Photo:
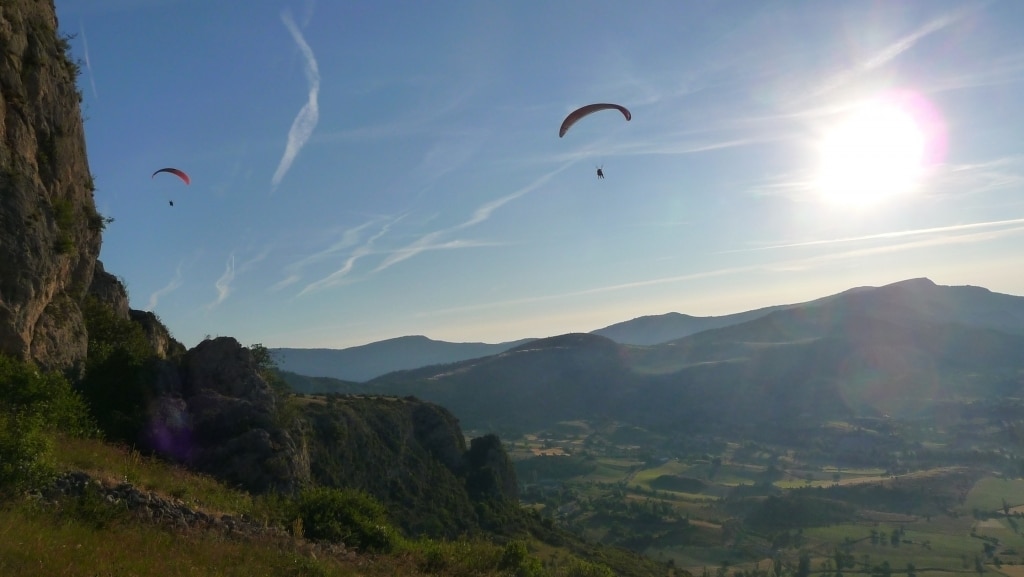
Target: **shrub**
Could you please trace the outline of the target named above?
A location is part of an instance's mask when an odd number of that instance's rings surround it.
[[[501,548],[488,541],[480,539],[470,539],[465,537],[455,540],[442,540],[424,539],[411,544],[410,550],[417,559],[417,567],[422,573],[445,575],[491,575],[498,566],[502,552]]]
[[[555,574],[559,577],[615,577],[615,574],[607,566],[601,565],[575,558],[571,558],[569,561],[558,569]]]
[[[154,352],[141,326],[137,323],[118,317],[111,307],[90,296],[85,299],[82,308],[88,334],[88,351],[85,376],[80,387],[101,429],[110,440],[123,441],[131,444],[136,442],[146,421],[146,403],[151,394]]]
[[[44,483],[53,477],[54,471],[52,460],[53,438],[47,434],[42,426],[42,419],[10,411],[0,411],[0,496],[7,497]]]
[[[297,516],[301,520],[304,533],[307,538],[339,542],[368,551],[383,552],[391,551],[398,543],[399,535],[388,523],[384,506],[366,493],[353,489],[320,488],[306,489],[297,499]]]
[[[538,577],[544,574],[543,566],[540,560],[530,556],[525,542],[520,540],[514,540],[507,543],[504,549],[501,560],[499,564],[499,569],[507,572],[516,577]]]
[[[0,493],[11,494],[43,483],[53,475],[53,433],[59,431],[75,436],[87,436],[95,433],[95,427],[89,418],[84,402],[61,375],[40,373],[33,365],[0,355]]]

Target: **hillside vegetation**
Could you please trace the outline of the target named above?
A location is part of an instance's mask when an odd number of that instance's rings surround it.
[[[352,485],[311,484],[293,494],[247,492],[132,448],[106,443],[87,402],[61,375],[40,372],[27,363],[0,356],[0,537],[0,573],[6,576],[123,574],[142,575],[382,575],[386,574],[479,575],[662,575],[665,569],[636,555],[606,547],[595,547],[510,504],[499,519],[493,518],[501,509],[488,513],[450,504],[430,509],[417,508],[414,497],[404,493],[410,508],[387,507],[367,491],[387,487],[386,476],[372,480],[387,462],[373,460],[373,447],[367,447],[360,465],[349,463],[325,470],[359,469],[366,490]],[[403,530],[409,519],[442,528],[463,527],[452,540]],[[492,493],[497,475],[471,478],[471,492]],[[469,451],[485,462],[497,440],[484,438]],[[354,405],[337,410],[351,420],[368,399],[349,399]],[[292,410],[305,404],[317,407],[318,418],[326,419],[325,406],[296,397]],[[488,519],[498,533],[473,528],[477,519]],[[330,432],[314,423],[311,427],[322,435]],[[383,401],[401,406],[401,398]],[[445,484],[443,477],[424,481]]]

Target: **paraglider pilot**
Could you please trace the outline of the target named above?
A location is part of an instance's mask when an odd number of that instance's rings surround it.
[[[599,179],[604,179],[603,168],[604,167],[598,167],[596,171],[597,177]]]

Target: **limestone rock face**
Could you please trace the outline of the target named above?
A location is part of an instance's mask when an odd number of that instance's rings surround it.
[[[176,358],[181,357],[186,351],[185,347],[178,341],[174,339],[167,328],[153,312],[129,309],[129,318],[141,326],[156,356],[161,359]]]
[[[229,336],[206,340],[187,352],[182,360],[182,388],[180,395],[188,424],[182,431],[187,432],[189,445],[186,458],[194,468],[257,493],[273,491],[292,492],[309,479],[309,464],[301,440],[297,441],[285,426],[277,422],[276,398],[271,388],[259,374],[259,369],[249,350]],[[170,394],[165,401],[173,404],[175,396]]]
[[[467,481],[467,487],[473,496],[514,502],[518,500],[518,484],[513,464],[499,439],[496,435],[491,434],[472,439],[469,451],[465,454],[469,470]]]
[[[93,277],[89,289],[90,294],[109,306],[117,317],[124,320],[129,320],[129,301],[126,288],[120,279],[106,271],[101,261],[97,260],[95,265]]]
[[[58,35],[53,2],[36,0],[4,0],[0,6],[0,202],[0,352],[38,363],[42,369],[66,370],[80,368],[87,352],[87,339],[79,305],[91,283],[105,221],[95,210],[76,81],[78,66],[66,56],[67,42]]]
[[[413,438],[436,459],[457,475],[464,473],[465,465],[464,457],[466,450],[464,439],[458,422],[451,413],[434,405],[425,403],[416,403],[411,411],[411,418],[413,429]]]

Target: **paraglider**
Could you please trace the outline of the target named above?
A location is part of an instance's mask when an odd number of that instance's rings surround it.
[[[190,177],[185,172],[181,170],[176,168],[171,168],[169,167],[160,169],[154,172],[151,178],[155,178],[156,175],[163,172],[173,174],[179,177],[186,185],[190,185]]]
[[[597,167],[596,172],[598,180],[599,179],[604,179],[603,166],[604,165]]]
[[[597,103],[584,106],[570,113],[562,122],[559,132],[559,138],[563,137],[574,124],[586,116],[599,111],[613,109],[620,111],[627,121],[631,120],[631,114],[629,110],[623,106],[617,104],[605,103]]]
[[[186,185],[190,185],[191,180],[188,174],[181,170],[180,169],[168,167],[169,168],[163,168],[156,171],[151,175],[151,178],[155,178],[156,175],[163,172],[169,173],[174,175],[181,179]],[[173,207],[174,203],[173,200],[169,200],[169,206]]]

